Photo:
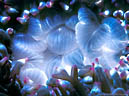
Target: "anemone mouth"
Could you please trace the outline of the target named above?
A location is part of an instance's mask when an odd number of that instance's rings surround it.
[[[76,45],[74,44],[76,43],[75,40],[75,36],[74,32],[73,32],[65,27],[64,26],[60,26],[60,27],[54,30],[52,31],[54,32],[49,33],[47,37],[48,47],[48,49],[57,54],[61,54],[59,55],[64,54],[65,54],[69,52],[74,49]]]
[[[53,32],[53,31],[58,29],[62,27],[65,27],[69,30],[73,32],[74,32],[76,31],[72,29],[65,25],[67,24],[64,23],[62,24],[60,24],[54,27],[49,31],[48,32],[48,33]]]
[[[76,15],[72,15],[71,17],[69,16],[65,18],[63,18],[59,15],[55,15],[55,16],[52,17],[54,18],[50,17],[52,18],[48,17],[44,18],[46,19],[41,20],[41,24],[45,26],[42,26],[42,30],[48,34],[49,33],[55,30],[56,30],[61,27],[65,27],[70,30],[74,32],[75,32],[75,28],[70,28],[72,27],[70,26],[75,27],[75,25],[78,21],[78,19]]]

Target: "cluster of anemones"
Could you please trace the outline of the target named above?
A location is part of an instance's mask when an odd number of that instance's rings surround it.
[[[51,76],[53,77],[49,79],[47,83],[47,86],[39,85],[34,85],[30,86],[34,81],[27,77],[25,77],[22,83],[24,83],[24,86],[22,86],[21,82],[18,77],[21,67],[25,65],[25,64],[30,59],[26,58],[22,59],[11,62],[13,61],[6,59],[8,58],[2,55],[1,64],[1,69],[2,71],[0,73],[2,77],[2,83],[6,85],[2,85],[1,89],[2,89],[4,94],[12,95],[13,94],[15,90],[10,90],[17,87],[19,94],[18,96],[20,96],[19,88],[23,88],[21,90],[22,95],[30,95],[35,96],[33,95],[42,96],[47,96],[51,95],[55,96],[89,96],[110,94],[114,95],[121,94],[129,94],[129,66],[128,51],[128,47],[126,47],[124,56],[121,56],[119,64],[115,68],[109,69],[111,68],[107,69],[102,67],[101,64],[98,59],[95,59],[95,63],[92,63],[92,65],[88,65],[84,66],[83,67],[78,69],[76,65],[72,66],[71,73],[72,74],[67,74],[66,70],[62,70],[58,73]],[[82,35],[84,34],[85,29],[86,28],[82,27],[88,23],[84,21],[87,20],[89,24],[90,25],[94,24],[94,20],[96,25],[98,24],[96,19],[92,13],[87,8],[86,10],[82,8],[79,14],[80,23],[78,23],[77,28],[77,36],[79,33],[80,37],[76,39],[80,40],[79,43],[85,46],[81,46],[84,48],[87,43],[83,42],[82,42],[80,41],[85,39]],[[24,24],[28,21],[30,17],[28,16],[32,16],[35,17],[40,11],[41,10],[46,7],[48,8],[52,7],[54,1],[49,1],[47,2],[40,2],[38,7],[31,8],[30,10],[24,10],[22,15],[21,17],[17,17],[16,19],[19,23]],[[117,37],[121,39],[119,35],[122,33],[118,33],[118,35],[113,35],[115,34],[111,25],[109,23],[111,22],[108,22],[107,26],[103,25],[106,24],[108,20],[106,21],[105,19],[102,26],[95,26],[95,34],[108,29],[108,27],[111,27],[110,32],[112,33],[109,35],[112,35],[117,38]],[[113,16],[117,18],[120,22],[122,17],[124,16],[125,21],[128,21],[128,11],[123,14],[121,10],[118,10],[113,13]],[[15,9],[11,7],[7,6],[4,7],[7,8],[7,12],[11,14],[17,13],[19,12]],[[0,21],[3,24],[5,24],[11,19],[8,15],[7,17],[1,16]],[[8,28],[6,31],[2,30],[3,32],[11,35],[15,32],[12,28]],[[41,72],[35,68],[34,68],[30,70],[29,70],[28,74],[32,73],[43,73]],[[69,10],[69,6],[66,4],[61,2],[60,4],[64,10]],[[1,48],[3,48],[1,52],[6,53],[7,53],[6,47],[2,45]],[[56,51],[54,52],[61,53],[59,52],[61,51],[56,48],[55,49],[57,50],[52,50],[54,48],[51,48],[51,52],[52,51]],[[112,24],[117,24],[115,19],[109,18],[109,21],[114,20]],[[105,16],[107,14],[108,10],[101,15]],[[73,4],[76,0],[71,0],[73,1],[69,4]],[[89,51],[93,52],[93,50],[90,50],[90,46],[88,50]],[[101,34],[100,34],[97,36],[106,36]],[[37,20],[33,18],[32,18],[31,19],[35,21]],[[39,79],[41,80],[46,77],[43,77]],[[59,28],[59,32],[63,29]],[[8,70],[4,74],[3,71]],[[54,34],[52,34],[48,36],[50,37]],[[93,38],[97,40],[99,39],[92,37]],[[95,3],[99,5],[99,2]],[[80,34],[80,30],[82,32],[81,35]],[[87,50],[82,50],[85,52]],[[58,42],[55,43],[58,45]],[[89,45],[91,44],[88,41]],[[107,46],[109,47],[107,43],[106,48]],[[43,76],[43,74],[39,75],[42,76]],[[17,86],[14,85],[17,83]],[[127,29],[128,25],[126,25]],[[92,39],[90,40],[94,42]],[[94,50],[94,48],[92,45],[91,48],[93,47]],[[47,39],[50,40],[51,42],[51,39]],[[96,28],[99,27],[98,29]]]

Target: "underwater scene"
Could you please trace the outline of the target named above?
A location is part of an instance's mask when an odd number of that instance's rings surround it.
[[[129,0],[0,0],[0,96],[129,96]]]

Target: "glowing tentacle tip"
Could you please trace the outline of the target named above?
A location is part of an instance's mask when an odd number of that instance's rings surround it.
[[[126,11],[124,14],[124,18],[125,20],[129,20],[129,11]]]
[[[99,63],[99,59],[97,58],[95,58],[96,63]]]
[[[64,10],[68,11],[69,10],[69,6],[66,4],[61,2],[60,5]]]
[[[23,81],[25,85],[26,84],[27,84],[29,80],[28,76],[27,78],[26,76]]]
[[[117,18],[123,18],[124,12],[121,10],[117,10],[113,12],[113,16]]]
[[[46,4],[45,2],[40,2],[38,8],[39,10],[43,10],[41,9],[45,8]]]
[[[23,63],[24,65],[28,60],[29,62],[29,58],[24,58],[22,59],[16,60]]]
[[[6,31],[6,33],[10,35],[14,34],[14,29],[12,28],[7,28]]]
[[[117,72],[119,68],[117,67],[114,68]]]
[[[87,77],[84,77],[81,81],[85,83],[92,83],[93,81],[93,77],[89,76],[85,76]]]
[[[31,7],[30,12],[33,16],[36,16],[39,12],[40,11],[36,8],[32,8]]]
[[[103,11],[105,12],[100,12],[99,15],[102,16],[106,17],[110,15],[110,11],[108,10]]]
[[[95,6],[96,5],[100,7],[104,5],[103,4],[104,0],[97,0],[99,1],[95,2]]]
[[[18,11],[14,8],[10,8],[12,7],[8,8],[7,12],[10,13],[18,13]]]
[[[92,64],[93,68],[95,65],[94,61]]]
[[[29,10],[24,10],[22,16],[22,17],[27,18],[29,18],[29,14],[30,14]]]
[[[0,16],[0,22],[3,24],[9,23],[7,22],[10,21],[11,17],[9,16]]]
[[[49,8],[51,8],[53,6],[54,2],[52,1],[47,1],[46,3],[46,7]]]
[[[33,84],[33,81],[28,77],[24,77],[24,81],[23,79],[24,84]]]
[[[23,17],[17,17],[16,20],[20,22],[19,23],[23,24],[27,23],[27,19]]]
[[[121,66],[125,65],[123,60],[120,60],[119,62],[120,66]]]

